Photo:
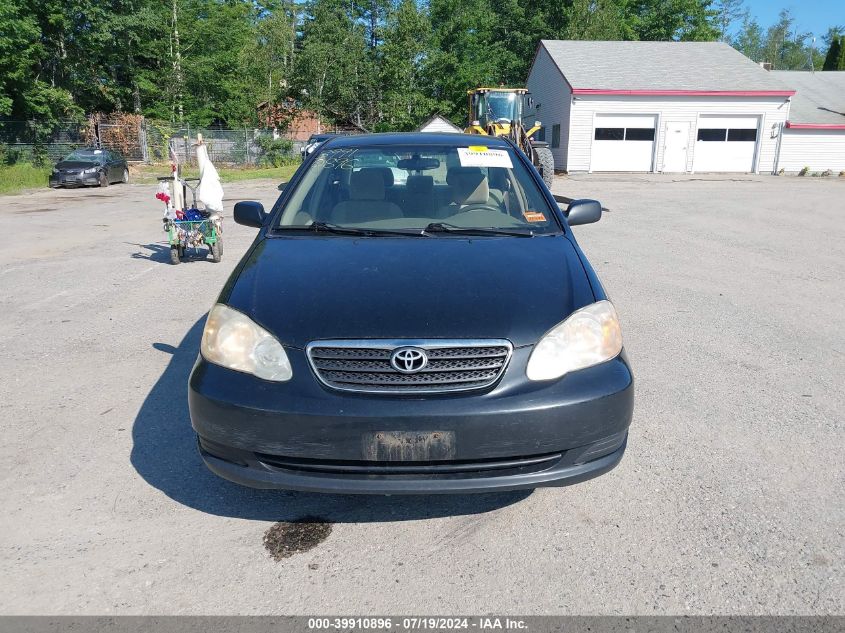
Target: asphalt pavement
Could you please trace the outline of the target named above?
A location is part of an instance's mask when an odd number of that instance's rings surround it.
[[[555,191],[570,197],[597,197],[609,210],[600,223],[576,228],[576,235],[617,307],[637,381],[635,413],[626,456],[617,469],[597,479],[567,488],[478,496],[416,497],[335,496],[251,490],[220,480],[205,469],[196,452],[186,405],[186,379],[197,353],[204,316],[255,233],[226,219],[223,263],[200,260],[170,266],[154,185],[116,185],[100,190],[44,191],[0,198],[0,425],[0,550],[1,614],[845,614],[845,392],[845,279],[845,178],[584,175],[556,180]],[[327,522],[310,550],[274,556],[264,546],[284,533],[275,523],[311,516]],[[275,200],[275,182],[255,181],[225,185],[227,210],[238,199]]]

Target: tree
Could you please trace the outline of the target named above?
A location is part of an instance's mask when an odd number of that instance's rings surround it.
[[[743,19],[742,25],[739,31],[732,41],[732,46],[747,57],[754,61],[759,62],[763,61],[763,44],[764,36],[762,28],[756,20],[747,13]]]
[[[386,26],[381,54],[381,82],[383,89],[383,97],[380,129],[391,130],[412,130],[437,109],[438,104],[422,80],[423,69],[431,53],[431,26],[427,17],[414,0],[402,0],[396,10],[391,13]]]
[[[431,0],[429,7],[430,19],[433,26],[433,38],[434,48],[430,61],[426,66],[426,80],[432,88],[434,98],[446,103],[448,109],[442,113],[456,121],[466,120],[467,90],[480,85],[497,85],[503,81],[508,56],[502,54],[509,42],[496,39],[496,29],[497,17],[490,0]]]
[[[609,40],[630,39],[632,35],[624,18],[624,9],[621,4],[613,0],[574,0],[566,10],[566,26],[563,33],[565,39],[588,40]]]
[[[633,32],[634,39],[667,41],[669,40],[704,41],[717,39],[719,32],[715,25],[716,11],[711,8],[712,0],[632,0],[626,4],[626,20]]]
[[[293,94],[307,107],[317,112],[321,117],[333,122],[350,123],[364,130],[368,130],[374,121],[373,95],[369,90],[375,78],[375,69],[367,52],[367,40],[362,25],[356,22],[347,10],[348,4],[339,0],[312,0],[306,9],[301,46],[295,59]]]
[[[748,11],[744,7],[744,0],[719,0],[715,8],[715,24],[719,31],[719,40],[730,43],[731,39],[731,29],[736,22],[747,17]]]
[[[841,36],[833,36],[824,62],[823,71],[830,71],[845,70],[845,37]]]
[[[771,26],[767,31],[762,44],[762,61],[770,62],[774,70],[797,70],[810,68],[810,52],[805,43],[809,37],[809,33],[799,33],[794,28],[794,18],[788,10],[782,10],[779,15],[778,22]]]

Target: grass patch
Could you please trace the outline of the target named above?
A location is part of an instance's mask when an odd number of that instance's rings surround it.
[[[272,179],[281,182],[288,181],[299,166],[299,164],[276,167],[238,167],[216,166],[223,183],[255,179]],[[155,184],[157,177],[169,175],[170,165],[134,165],[130,167],[130,182],[145,184]],[[182,175],[187,178],[199,176],[198,168],[187,166],[182,169]]]
[[[19,163],[12,165],[0,165],[0,194],[15,194],[28,189],[39,188],[47,188],[49,175],[52,171],[52,167],[37,167],[27,163]]]

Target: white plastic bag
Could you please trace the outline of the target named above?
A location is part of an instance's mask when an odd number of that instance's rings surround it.
[[[199,144],[196,149],[197,160],[200,174],[200,182],[197,192],[198,197],[204,204],[207,210],[218,212],[223,212],[223,201],[224,193],[217,170],[208,158],[207,147],[203,144]]]

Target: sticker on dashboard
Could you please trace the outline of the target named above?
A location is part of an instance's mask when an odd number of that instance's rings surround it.
[[[542,222],[546,221],[544,214],[536,211],[527,210],[523,212],[523,216],[527,222],[533,223],[538,222]]]
[[[509,153],[505,150],[490,149],[484,146],[474,146],[463,148],[457,148],[461,167],[487,167],[512,169],[513,165]]]

